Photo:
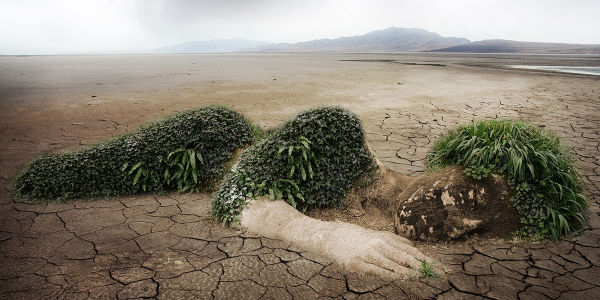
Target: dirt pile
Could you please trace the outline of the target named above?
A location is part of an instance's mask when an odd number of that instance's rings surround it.
[[[486,238],[509,238],[519,225],[519,216],[508,199],[509,186],[506,181],[499,176],[492,176],[479,180],[473,180],[465,177],[459,167],[450,167],[437,172],[427,173],[418,177],[405,176],[380,165],[378,170],[367,176],[373,183],[365,187],[358,186],[352,189],[346,198],[345,206],[336,208],[312,209],[307,212],[309,216],[328,221],[338,220],[355,224],[371,229],[392,231],[409,239],[428,241],[440,241],[460,238],[470,233],[475,233]]]

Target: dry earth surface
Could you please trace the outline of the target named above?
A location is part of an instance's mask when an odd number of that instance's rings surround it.
[[[242,55],[176,55],[0,57],[0,182],[5,188],[0,191],[0,299],[128,299],[145,298],[168,299],[330,299],[600,299],[600,77],[503,69],[503,65],[559,65],[600,66],[599,56],[464,55],[444,54],[246,54]],[[363,119],[369,142],[386,166],[407,176],[424,173],[424,158],[433,141],[449,128],[479,118],[521,118],[557,133],[576,155],[586,182],[591,207],[588,228],[560,242],[526,242],[473,237],[448,244],[416,244],[419,249],[438,260],[447,273],[439,279],[386,281],[341,271],[327,260],[298,250],[286,243],[242,233],[213,222],[210,216],[210,194],[139,195],[99,200],[81,200],[60,204],[36,205],[16,204],[9,198],[8,183],[24,164],[39,153],[52,153],[79,148],[134,129],[147,122],[188,109],[214,103],[226,104],[266,129],[277,126],[301,110],[321,105],[340,105],[354,111]],[[358,223],[369,225],[368,213]],[[386,228],[381,224],[371,224],[376,228]]]

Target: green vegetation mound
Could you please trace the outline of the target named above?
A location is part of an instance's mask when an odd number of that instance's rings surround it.
[[[87,198],[93,197],[131,194],[143,191],[163,193],[166,186],[176,188],[181,191],[197,189],[199,184],[210,184],[220,179],[225,172],[223,168],[235,149],[250,143],[253,139],[252,126],[245,118],[236,112],[220,106],[209,106],[191,110],[150,124],[130,133],[88,148],[54,155],[42,155],[32,160],[13,181],[12,196],[28,202],[45,199]]]
[[[538,239],[551,236],[556,239],[571,232],[585,223],[585,211],[589,206],[582,193],[583,183],[577,170],[575,160],[566,147],[560,143],[558,137],[539,128],[520,121],[514,122],[503,120],[482,120],[466,125],[460,126],[446,134],[444,138],[436,142],[428,157],[428,168],[438,169],[450,164],[465,166],[465,175],[474,178],[486,177],[490,172],[506,174],[513,190],[512,202],[521,216],[521,222],[524,226],[517,234]]]
[[[213,214],[216,219],[224,223],[236,223],[240,213],[246,203],[246,199],[267,195],[270,199],[283,199],[293,206],[304,209],[309,205],[323,206],[339,204],[356,181],[374,162],[364,142],[365,137],[361,121],[350,111],[336,107],[323,107],[300,113],[280,127],[269,136],[246,151],[239,161],[225,177],[217,191],[213,196]]]

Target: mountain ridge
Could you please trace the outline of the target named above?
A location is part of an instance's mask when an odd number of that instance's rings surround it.
[[[363,35],[335,38],[337,39],[320,39],[292,44],[288,43],[273,44],[261,46],[250,50],[260,52],[349,52],[353,51],[360,52],[371,52],[375,51],[388,52],[402,52],[425,51],[439,49],[469,43],[470,41],[464,38],[450,37],[442,37],[441,35],[418,28],[403,28],[391,27],[384,29],[370,32]]]
[[[133,51],[128,53],[147,53],[151,54],[172,53],[208,53],[257,52],[262,53],[279,52],[429,52],[466,53],[519,53],[542,54],[600,54],[600,45],[533,42],[493,39],[472,42],[465,38],[455,37],[444,37],[436,33],[417,28],[404,28],[390,27],[385,29],[373,31],[363,35],[349,36],[332,39],[318,39],[309,41],[293,43],[271,43],[263,41],[252,41],[241,38],[223,39],[214,39],[207,41],[192,41],[170,46],[166,46],[151,50]]]
[[[489,40],[485,40],[473,42],[469,44],[453,46],[446,48],[432,50],[428,52],[437,52],[470,53],[520,53],[543,54],[600,54],[600,45],[588,44],[549,43],[543,42],[532,42],[497,39],[491,39]]]

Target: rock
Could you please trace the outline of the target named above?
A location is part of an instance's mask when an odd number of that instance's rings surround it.
[[[473,180],[463,175],[461,167],[450,167],[439,171],[425,174],[416,179],[398,198],[400,204],[394,218],[396,233],[410,239],[429,241],[436,241],[460,238],[471,232],[477,232],[488,237],[506,238],[519,227],[519,216],[508,199],[509,185],[501,176],[492,175],[480,180]]]

